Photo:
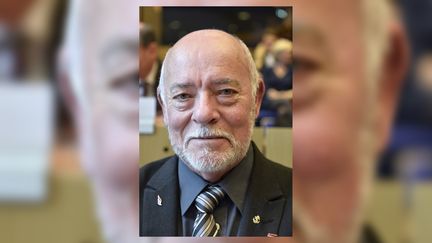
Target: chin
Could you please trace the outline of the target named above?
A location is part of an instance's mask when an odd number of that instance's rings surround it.
[[[229,170],[235,166],[240,160],[239,156],[232,150],[228,152],[221,152],[211,151],[207,149],[204,149],[198,152],[193,152],[185,151],[179,155],[182,160],[195,172],[202,173],[216,173],[225,172]]]

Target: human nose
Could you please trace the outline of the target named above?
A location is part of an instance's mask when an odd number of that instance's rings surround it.
[[[216,123],[219,119],[220,115],[217,108],[217,102],[208,94],[202,94],[196,98],[196,101],[192,117],[193,121],[199,124],[212,124]]]

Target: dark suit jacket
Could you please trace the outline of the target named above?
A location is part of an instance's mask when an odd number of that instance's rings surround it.
[[[246,197],[238,232],[238,236],[265,236],[269,233],[275,234],[281,236],[292,236],[292,170],[267,159],[263,156],[253,142],[254,162],[247,191]],[[182,236],[182,218],[180,210],[178,171],[178,157],[175,156],[157,161],[144,166],[140,170],[139,200],[140,218],[140,236]],[[260,216],[260,221],[258,224],[253,222],[253,218],[258,215]],[[158,206],[158,197],[162,200]]]

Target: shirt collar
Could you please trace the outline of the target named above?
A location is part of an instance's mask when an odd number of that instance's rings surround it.
[[[224,190],[235,205],[241,213],[243,210],[244,200],[248,186],[249,182],[250,175],[252,170],[253,164],[254,159],[252,146],[250,144],[248,151],[242,161],[222,178],[222,180],[217,184]]]
[[[253,150],[251,144],[245,156],[241,162],[223,177],[217,184],[223,189],[239,210],[241,213],[243,208],[244,200],[253,164]],[[195,173],[191,171],[187,165],[180,159],[179,160],[178,172],[180,191],[180,203],[182,216],[184,215],[191,205],[194,203],[195,199],[199,194],[209,183]]]
[[[178,172],[180,191],[180,200],[181,212],[183,216],[190,206],[201,191],[206,187],[208,183],[198,175],[190,170],[184,162],[180,158],[179,161]]]

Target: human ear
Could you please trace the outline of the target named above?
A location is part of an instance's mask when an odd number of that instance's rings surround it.
[[[158,87],[157,90],[157,100],[159,103],[162,109],[163,117],[165,125],[168,124],[167,121],[167,114],[166,107],[164,101],[164,99],[160,96],[162,95],[160,90],[161,88],[162,87]]]
[[[405,75],[408,67],[409,53],[408,43],[406,34],[402,24],[399,21],[395,20],[389,23],[389,43],[388,50],[384,57],[382,67],[382,74],[379,80],[378,95],[377,130],[379,137],[377,152],[379,152],[383,150],[387,144],[390,135],[392,123],[398,103],[400,93]]]
[[[255,104],[256,116],[257,118],[259,114],[262,101],[265,91],[265,85],[262,79],[259,79],[258,82],[258,86],[255,99]]]

